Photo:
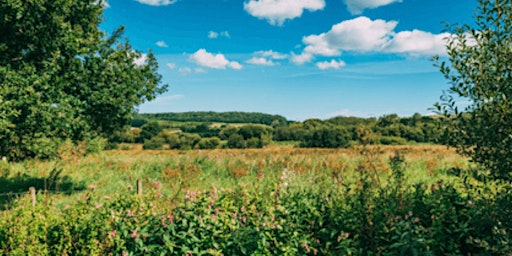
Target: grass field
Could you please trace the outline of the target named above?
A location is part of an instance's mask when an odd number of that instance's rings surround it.
[[[132,150],[118,150],[106,151],[99,155],[91,155],[84,158],[75,156],[69,152],[65,152],[59,161],[40,162],[34,161],[10,164],[10,168],[4,168],[2,176],[13,183],[20,181],[15,191],[6,191],[16,186],[3,187],[0,193],[28,191],[28,185],[33,185],[38,189],[45,189],[44,185],[46,179],[46,189],[67,191],[93,186],[98,194],[124,193],[129,188],[134,189],[137,180],[142,180],[144,185],[156,182],[163,184],[164,192],[175,193],[177,187],[184,191],[208,189],[214,186],[218,188],[228,188],[240,182],[255,183],[258,177],[264,176],[271,180],[277,178],[284,169],[298,175],[307,176],[328,177],[334,175],[343,179],[351,179],[354,169],[366,158],[370,158],[378,174],[384,178],[390,173],[389,158],[398,153],[403,154],[407,167],[407,180],[412,183],[422,182],[432,183],[441,178],[450,179],[446,172],[453,168],[466,168],[469,162],[445,146],[426,145],[418,146],[380,146],[358,147],[347,149],[312,149],[296,148],[289,146],[275,145],[262,149],[245,149],[241,150],[231,149],[179,151],[173,150],[150,151],[142,149],[141,145],[132,145]],[[23,184],[23,180],[34,180],[39,182]],[[52,177],[52,172],[59,171],[59,177]],[[57,187],[59,182],[66,182],[64,186]],[[366,151],[366,157],[361,153]]]
[[[70,151],[62,152],[60,161],[8,163],[0,164],[2,173],[0,194],[4,211],[0,212],[0,254],[81,255],[140,255],[414,255],[441,255],[490,254],[510,252],[510,186],[483,180],[467,171],[473,168],[468,161],[447,147],[428,145],[402,146],[364,146],[345,149],[308,149],[274,145],[261,149],[234,150],[230,149],[179,151],[170,150],[150,151],[141,149],[106,151],[101,154],[78,157]],[[39,192],[35,207],[25,191],[34,186]],[[143,195],[137,195],[137,180],[143,184]]]

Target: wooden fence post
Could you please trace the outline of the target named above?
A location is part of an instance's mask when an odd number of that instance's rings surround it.
[[[35,187],[30,187],[29,190],[30,195],[32,202],[32,206],[35,207],[36,205],[36,191]]]
[[[137,194],[140,196],[142,196],[142,188],[143,190],[142,185],[142,180],[137,180]]]

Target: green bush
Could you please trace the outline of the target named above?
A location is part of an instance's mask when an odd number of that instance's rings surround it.
[[[164,141],[162,138],[158,137],[155,137],[148,140],[145,140],[143,145],[143,149],[148,150],[150,150],[163,149]]]
[[[242,135],[236,134],[232,134],[228,139],[227,144],[226,144],[228,148],[240,148],[238,149],[246,148],[247,146],[246,142],[243,137]]]
[[[405,145],[407,144],[407,140],[401,137],[391,136],[382,136],[378,138],[379,143],[383,145]]]
[[[198,146],[199,149],[214,149],[219,147],[220,143],[221,142],[219,138],[215,137],[210,137],[212,138],[203,138],[199,141]]]

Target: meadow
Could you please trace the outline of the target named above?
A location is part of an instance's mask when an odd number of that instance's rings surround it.
[[[356,146],[345,149],[311,149],[282,145],[273,145],[260,149],[170,150],[142,150],[140,145],[124,145],[125,150],[113,150],[81,157],[79,149],[71,148],[60,150],[60,160],[12,163],[0,162],[1,179],[0,198],[0,255],[141,255],[444,255],[504,255],[512,252],[510,241],[512,198],[511,186],[486,179],[487,174],[448,147],[429,145],[388,146]],[[33,186],[37,191],[36,204],[26,192]],[[138,191],[138,181],[143,187]]]

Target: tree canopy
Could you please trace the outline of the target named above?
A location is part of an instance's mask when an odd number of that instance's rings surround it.
[[[512,176],[512,43],[512,0],[479,0],[479,6],[475,19],[475,26],[470,25],[456,26],[451,28],[452,35],[447,44],[448,61],[440,61],[436,58],[440,70],[448,80],[450,84],[448,91],[441,97],[441,102],[436,105],[437,109],[442,112],[448,121],[448,132],[447,141],[452,145],[457,147],[461,152],[489,169],[494,178],[510,180]],[[463,101],[466,106],[456,103]]]
[[[158,65],[152,53],[144,54],[133,49],[123,34],[124,28],[120,27],[109,35],[98,28],[102,20],[103,5],[97,0],[11,0],[0,2],[0,30],[3,34],[0,38],[0,115],[0,154],[15,160],[33,157],[45,158],[53,155],[60,142],[64,140],[81,141],[99,136],[108,137],[129,123],[136,106],[155,97],[166,90],[167,86],[161,83],[161,77],[157,72]]]

